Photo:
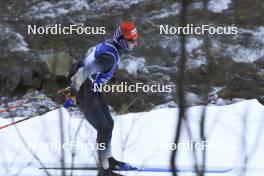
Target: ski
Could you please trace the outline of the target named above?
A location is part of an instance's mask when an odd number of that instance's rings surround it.
[[[148,167],[144,168],[140,168],[124,170],[113,169],[113,171],[126,171],[143,172],[159,172],[157,173],[166,172],[172,172],[172,170],[171,168],[153,167]],[[92,167],[73,167],[75,168],[67,167],[63,168],[59,167],[50,167],[40,168],[38,169],[56,170],[63,170],[61,169],[68,170],[98,170],[98,167],[94,166],[90,166]],[[223,168],[219,169],[220,168],[216,169],[207,169],[203,172],[206,173],[226,173],[234,169],[232,168]],[[176,172],[196,172],[195,169],[191,168],[180,168],[176,169]]]

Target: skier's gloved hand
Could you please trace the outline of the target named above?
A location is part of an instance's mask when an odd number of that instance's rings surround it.
[[[68,96],[75,96],[73,97],[77,96],[78,92],[75,88],[73,84],[71,84],[70,88],[70,92]]]
[[[68,108],[73,106],[76,105],[76,100],[75,96],[71,96],[67,97],[65,102],[63,106],[64,108]]]

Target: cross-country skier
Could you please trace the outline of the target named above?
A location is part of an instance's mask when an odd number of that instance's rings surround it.
[[[98,158],[100,163],[99,176],[116,176],[120,174],[112,172],[113,169],[133,169],[133,167],[127,163],[118,161],[111,155],[111,145],[112,131],[114,126],[114,122],[110,113],[108,106],[100,92],[94,91],[93,86],[95,84],[104,84],[112,78],[117,68],[120,61],[120,54],[126,52],[130,52],[137,45],[138,33],[135,24],[132,22],[122,22],[115,32],[113,38],[100,43],[89,49],[84,60],[74,64],[73,65],[69,73],[69,77],[71,84],[72,91],[75,96],[78,103],[78,106],[85,116],[88,121],[97,131],[97,143],[105,144],[105,150],[98,150]],[[69,107],[73,105],[75,99],[69,98],[65,101],[64,107]]]

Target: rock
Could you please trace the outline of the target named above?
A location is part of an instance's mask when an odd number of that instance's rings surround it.
[[[24,94],[27,90],[28,89],[36,89],[40,88],[45,81],[46,79],[47,73],[48,75],[47,69],[40,60],[37,60],[34,56],[29,54],[14,53],[9,55],[9,57],[5,58],[1,58],[0,65],[0,84],[2,92],[5,96],[11,96],[14,94]]]
[[[46,54],[40,55],[41,60],[43,60],[46,64],[50,73],[56,76],[67,76],[68,72],[73,61],[73,58],[72,58],[67,54],[63,52],[59,52],[59,53]]]
[[[264,96],[260,96],[256,99],[263,105],[264,105]]]

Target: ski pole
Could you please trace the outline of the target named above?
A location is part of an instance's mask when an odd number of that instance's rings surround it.
[[[12,111],[13,110],[23,106],[25,104],[29,104],[27,103],[33,102],[39,99],[37,98],[39,97],[43,98],[42,99],[46,97],[51,97],[57,94],[63,93],[64,92],[70,90],[70,87],[66,87],[66,88],[61,89],[57,91],[56,92],[49,95],[43,97],[39,96],[37,96],[30,98],[27,100],[23,101],[23,102],[16,105],[7,107],[8,108],[2,109],[1,108],[0,113]]]
[[[63,107],[62,105],[60,106],[58,106],[54,108],[50,109],[47,111],[42,113],[34,114],[32,116],[16,121],[15,121],[11,123],[1,126],[0,125],[0,130],[4,128],[7,128],[8,127],[22,122],[33,118],[37,116],[39,116],[45,114],[49,112],[60,108]]]

